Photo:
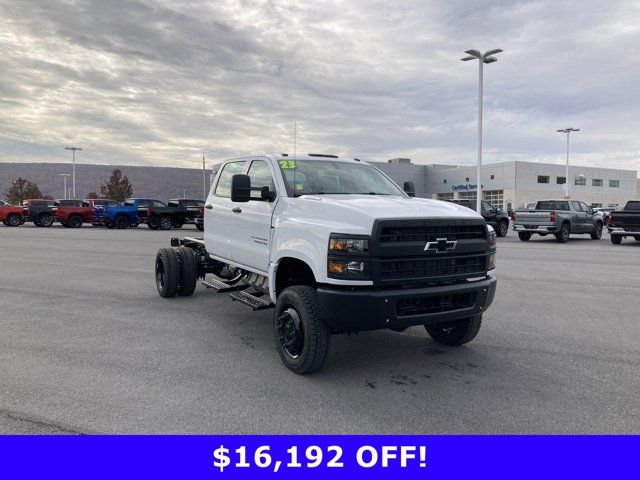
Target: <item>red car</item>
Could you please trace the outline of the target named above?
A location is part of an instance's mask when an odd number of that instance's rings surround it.
[[[93,224],[95,207],[107,205],[118,204],[116,201],[108,199],[102,199],[68,200],[57,200],[55,205],[52,210],[54,216],[54,220],[59,222],[64,226],[70,228],[80,228],[86,222]]]
[[[0,201],[0,220],[7,226],[18,226],[24,223],[23,208],[19,206],[13,206],[3,201]]]

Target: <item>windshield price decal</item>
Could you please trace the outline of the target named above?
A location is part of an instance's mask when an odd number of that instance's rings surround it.
[[[344,458],[342,447],[334,445],[323,447],[313,445],[300,449],[295,445],[282,452],[272,453],[270,445],[263,445],[250,452],[245,445],[233,450],[221,445],[213,451],[213,466],[222,473],[229,468],[250,468],[269,469],[275,473],[281,469],[316,468],[344,468],[347,461],[347,467],[356,466],[365,469],[376,467],[398,467],[402,468],[413,467],[426,467],[426,446],[405,445],[401,446],[389,445],[378,446],[364,445],[357,449],[353,458]]]

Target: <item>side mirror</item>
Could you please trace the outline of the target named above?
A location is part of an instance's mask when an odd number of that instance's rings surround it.
[[[270,190],[269,186],[263,186],[261,189],[261,199],[271,202],[275,201],[276,197],[276,192]]]
[[[250,178],[248,175],[240,174],[236,174],[232,176],[231,187],[231,202],[249,202],[251,198],[250,195],[251,189]]]
[[[414,182],[410,181],[405,181],[404,184],[403,189],[406,194],[411,197],[415,197],[415,186]]]

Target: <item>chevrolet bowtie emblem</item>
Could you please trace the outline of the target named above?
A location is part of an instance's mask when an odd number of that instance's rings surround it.
[[[423,250],[427,251],[431,251],[437,253],[444,253],[450,250],[455,249],[457,245],[457,241],[450,241],[446,238],[439,238],[434,242],[428,242]]]

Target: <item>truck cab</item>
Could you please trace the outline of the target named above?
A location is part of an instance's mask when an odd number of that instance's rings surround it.
[[[26,221],[31,221],[35,226],[48,228],[54,223],[53,208],[56,202],[52,199],[29,199],[23,201],[23,214]]]
[[[474,338],[480,327],[482,315],[492,303],[497,282],[490,272],[495,268],[496,234],[479,214],[464,207],[447,202],[411,197],[374,166],[360,160],[310,154],[303,156],[268,155],[231,159],[220,166],[205,204],[203,239],[172,239],[172,246],[179,246],[175,263],[180,273],[172,290],[172,249],[160,249],[156,264],[156,282],[161,296],[174,296],[190,275],[181,270],[196,271],[202,279],[209,271],[228,283],[226,287],[217,280],[204,283],[220,291],[229,292],[233,299],[257,309],[273,308],[276,345],[283,363],[295,373],[308,373],[320,367],[326,358],[331,334],[379,329],[401,330],[421,324],[436,341],[449,345],[460,345]],[[196,259],[197,268],[189,267],[191,255]],[[192,294],[191,288],[179,294]]]

